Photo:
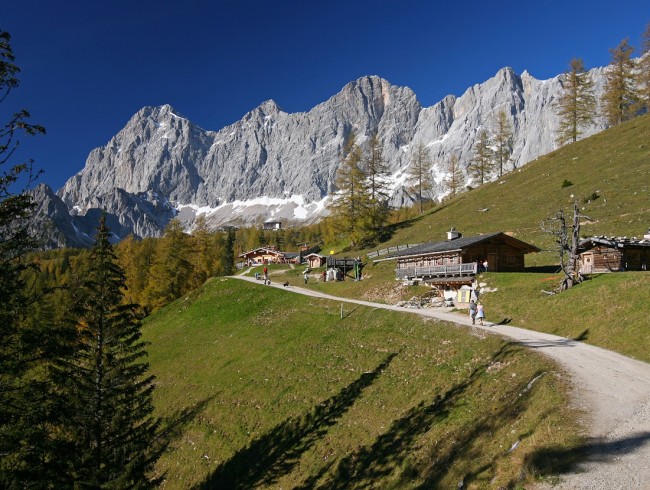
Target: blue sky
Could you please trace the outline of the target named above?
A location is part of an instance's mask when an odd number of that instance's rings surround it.
[[[47,1],[25,0],[7,2],[1,9],[0,28],[10,33],[22,84],[0,105],[3,124],[14,110],[25,107],[32,113],[31,121],[45,126],[48,135],[22,140],[18,158],[34,158],[36,167],[45,170],[42,180],[56,189],[83,167],[89,151],[107,143],[142,106],[168,104],[205,129],[217,130],[234,122],[264,101],[272,98],[287,112],[307,111],[339,92],[346,83],[366,75],[379,75],[394,84],[412,88],[424,106],[431,106],[448,94],[461,95],[471,85],[485,81],[506,65],[520,74],[526,69],[537,79],[550,78],[566,70],[571,57],[582,57],[587,68],[609,64],[611,50],[626,36],[636,48],[650,18],[649,0],[612,0],[480,1],[293,0],[289,1],[149,0]]]

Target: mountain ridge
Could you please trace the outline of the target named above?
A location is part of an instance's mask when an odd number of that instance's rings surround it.
[[[228,224],[255,224],[270,218],[293,222],[309,222],[324,216],[326,197],[333,192],[340,151],[347,136],[354,130],[361,145],[376,131],[381,141],[383,153],[392,174],[393,204],[399,205],[410,200],[405,188],[405,177],[415,143],[423,142],[429,150],[433,161],[432,172],[437,183],[436,194],[441,197],[445,193],[440,183],[445,174],[444,163],[455,152],[465,167],[469,164],[478,131],[492,124],[498,111],[505,110],[513,132],[511,168],[516,168],[555,148],[555,134],[558,122],[552,107],[561,89],[559,77],[539,81],[526,72],[518,76],[512,68],[505,67],[483,83],[474,84],[460,96],[448,95],[431,107],[423,107],[410,87],[397,86],[376,75],[366,75],[348,83],[336,94],[305,112],[287,113],[272,99],[266,100],[235,122],[216,131],[203,129],[169,105],[145,106],[134,114],[122,129],[103,146],[91,151],[84,168],[70,179],[56,192],[76,222],[100,205],[117,220],[123,232],[141,236],[159,236],[171,217],[176,216],[190,229],[199,209],[206,214],[208,225],[214,228]],[[594,69],[588,72],[602,91],[603,69]],[[605,128],[604,121],[598,119],[582,136],[587,136]],[[133,200],[102,197],[114,195],[115,188],[133,196]],[[260,204],[263,198],[274,201],[271,208]],[[74,223],[84,234],[89,232],[81,222]],[[474,184],[465,169],[467,185]],[[173,211],[159,204],[167,201]]]

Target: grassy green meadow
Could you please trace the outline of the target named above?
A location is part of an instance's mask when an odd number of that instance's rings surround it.
[[[497,290],[480,296],[491,319],[496,322],[506,320],[519,327],[540,331],[575,339],[621,353],[650,363],[650,330],[648,323],[650,288],[650,275],[646,272],[627,272],[614,274],[598,274],[578,286],[557,295],[549,296],[541,293],[541,289],[547,289],[561,279],[559,274],[541,274],[531,273],[509,274],[487,273],[483,279],[487,286]]]
[[[552,479],[580,456],[579,413],[569,408],[567,379],[552,361],[497,337],[412,315],[348,305],[341,320],[340,303],[300,296],[283,290],[226,278],[209,280],[204,286],[155,313],[145,323],[152,372],[157,378],[155,404],[169,434],[169,445],[156,470],[165,477],[165,488],[290,488],[311,489],[354,488],[457,488],[461,480],[466,488],[519,488],[536,479]],[[582,234],[641,236],[650,227],[650,114],[551,153],[480,188],[462,194],[414,219],[392,226],[392,238],[378,247],[442,240],[452,225],[466,236],[502,230],[545,250],[527,257],[527,273],[487,273],[479,277],[488,320],[573,338],[650,362],[647,298],[650,294],[650,275],[639,272],[598,275],[570,290],[551,297],[541,291],[554,289],[560,281],[552,238],[541,231],[540,222],[577,201],[583,209]],[[367,264],[362,282],[321,283],[315,269],[307,287],[340,296],[391,303],[428,293],[428,287],[402,285],[394,280],[394,261]],[[303,286],[303,267],[270,266],[271,281]],[[338,257],[363,255],[366,251],[337,252]]]
[[[574,421],[578,414],[568,412],[563,375],[548,359],[498,338],[411,315],[348,305],[341,321],[339,304],[232,279],[213,279],[189,296],[180,299],[148,318],[144,328],[153,373],[157,376],[155,403],[158,415],[164,418],[171,440],[156,470],[165,476],[165,488],[454,488],[463,479],[467,488],[509,487],[554,473],[560,465],[571,461],[580,442]]]

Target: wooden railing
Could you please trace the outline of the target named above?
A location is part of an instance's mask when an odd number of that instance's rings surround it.
[[[421,244],[405,244],[378,250],[367,254],[367,257],[370,258],[388,254],[392,252],[403,250],[414,247]]]
[[[398,269],[396,271],[398,279],[405,279],[427,277],[440,277],[453,276],[476,275],[478,267],[476,262],[469,263],[442,265],[422,267],[413,267]]]

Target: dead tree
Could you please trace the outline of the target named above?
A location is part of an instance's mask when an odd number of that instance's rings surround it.
[[[573,223],[569,231],[566,218],[563,210],[559,210],[556,214],[540,224],[543,231],[555,237],[556,249],[559,255],[561,269],[564,275],[557,291],[563,291],[583,281],[584,278],[578,269],[579,257],[578,250],[580,234],[580,221],[581,217],[589,218],[581,215],[578,204],[574,202],[573,209]]]

